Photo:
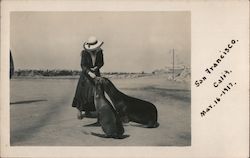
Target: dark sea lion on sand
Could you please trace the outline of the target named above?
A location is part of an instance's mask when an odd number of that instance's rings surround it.
[[[97,111],[98,118],[101,125],[102,129],[106,135],[91,133],[93,135],[101,137],[110,138],[115,138],[120,139],[118,138],[123,138],[124,129],[121,121],[115,110],[110,102],[105,98],[102,82],[102,78],[98,77],[95,80],[95,86],[94,99],[95,107]]]
[[[151,103],[150,102],[135,98],[127,95],[118,90],[110,80],[106,78],[103,78],[103,83],[105,92],[107,93],[113,103],[118,114],[124,122],[128,122],[130,121],[138,123],[144,125],[144,127],[151,128],[155,128],[159,126],[159,124],[157,121],[157,108]]]

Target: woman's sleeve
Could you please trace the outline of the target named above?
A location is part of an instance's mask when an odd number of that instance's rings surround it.
[[[82,72],[87,74],[90,70],[86,67],[86,56],[84,52],[82,52],[81,57],[81,64]]]
[[[103,55],[103,51],[102,50],[98,53],[100,53],[99,59],[97,64],[97,68],[100,69],[104,64]]]

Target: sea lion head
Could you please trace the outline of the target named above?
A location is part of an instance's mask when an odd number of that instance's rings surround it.
[[[95,96],[98,97],[100,96],[98,95],[104,94],[103,81],[102,77],[97,77],[94,79],[95,85]]]

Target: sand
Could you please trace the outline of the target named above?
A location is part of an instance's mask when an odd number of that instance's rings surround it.
[[[124,124],[125,134],[130,136],[124,139],[101,138],[91,135],[90,132],[103,133],[100,127],[86,127],[84,126],[95,122],[96,118],[85,118],[82,120],[77,120],[76,115],[77,110],[71,107],[71,105],[77,83],[77,79],[17,79],[11,80],[10,88],[11,92],[10,99],[11,99],[10,112],[10,133],[11,139],[10,141],[12,146],[191,146],[191,99],[190,82],[179,82],[168,80],[166,76],[149,76],[131,79],[111,79],[120,90],[128,95],[152,102],[158,108],[158,121],[161,125],[157,128],[144,128],[135,123]]]

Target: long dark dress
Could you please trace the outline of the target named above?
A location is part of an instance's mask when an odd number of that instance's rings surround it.
[[[92,63],[92,59],[90,54],[88,51],[84,50],[82,51],[81,64],[82,71],[78,82],[75,94],[72,105],[72,107],[75,107],[81,111],[95,111],[94,98],[94,82],[93,80],[88,74],[89,71],[94,72],[96,76],[100,76],[100,70],[99,70],[103,65],[104,64],[103,60],[103,56],[102,49],[98,49],[96,53],[96,59],[94,64]],[[96,71],[89,70],[91,69],[89,68],[94,68],[96,65],[97,67]]]

